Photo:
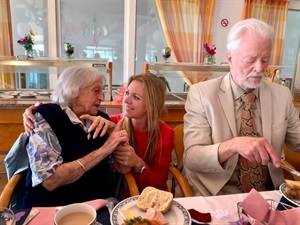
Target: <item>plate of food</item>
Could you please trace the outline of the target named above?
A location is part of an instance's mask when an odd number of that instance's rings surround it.
[[[292,203],[296,205],[296,206],[300,206],[300,181],[286,180],[286,182],[280,185],[279,189],[282,195],[288,200]]]
[[[172,193],[164,191],[159,190],[152,187],[148,187],[143,190],[140,196],[134,196],[126,199],[118,203],[113,209],[111,214],[110,221],[112,225],[125,225],[129,224],[136,225],[142,225],[146,224],[153,225],[170,225],[174,224],[187,225],[191,225],[192,222],[191,217],[187,209],[184,208],[181,204],[174,200]]]

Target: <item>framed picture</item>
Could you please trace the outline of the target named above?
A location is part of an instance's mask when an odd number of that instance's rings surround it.
[[[292,86],[292,78],[280,78],[280,84],[287,87],[291,90]]]

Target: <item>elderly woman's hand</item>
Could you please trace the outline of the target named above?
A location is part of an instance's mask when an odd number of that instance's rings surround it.
[[[100,137],[102,137],[106,132],[110,132],[109,133],[115,128],[116,124],[100,116],[94,116],[87,114],[80,116],[80,119],[87,119],[93,122],[92,123],[88,128],[89,133],[90,132],[94,130],[95,130],[93,137],[94,140],[99,134],[100,132]]]
[[[124,119],[123,119],[119,121],[113,130],[110,134],[107,140],[101,148],[105,150],[103,151],[106,152],[109,154],[110,154],[120,145],[128,145],[129,141],[129,139],[128,134],[126,130],[122,129],[122,124]]]
[[[28,137],[32,131],[33,133],[33,130],[35,127],[34,123],[35,119],[35,117],[32,112],[33,112],[34,109],[40,105],[42,105],[42,102],[36,102],[35,104],[25,109],[25,112],[22,114],[23,118],[23,124],[26,134],[27,132]]]

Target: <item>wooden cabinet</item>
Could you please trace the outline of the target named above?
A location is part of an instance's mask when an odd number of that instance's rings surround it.
[[[16,140],[20,133],[24,131],[23,123],[23,119],[22,115],[27,107],[35,103],[38,100],[25,100],[21,101],[15,100],[0,100],[0,153],[6,154],[11,147],[15,140]],[[185,112],[184,107],[184,102],[180,101],[168,101],[166,105],[167,110],[163,113],[161,119],[172,127],[174,127],[179,124],[183,122],[183,116]],[[116,103],[112,101],[104,101],[101,106],[101,110],[110,114],[114,114],[121,113],[121,109],[122,105],[120,103]],[[45,100],[41,102],[47,103],[50,100]]]
[[[22,116],[23,112],[24,112],[24,108],[14,109],[4,108],[6,109],[0,108],[0,153],[6,153],[11,147],[14,142],[18,137],[20,133],[24,131]]]

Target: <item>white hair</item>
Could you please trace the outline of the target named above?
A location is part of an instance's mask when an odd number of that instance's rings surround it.
[[[243,20],[235,24],[230,30],[227,36],[227,51],[232,51],[238,48],[242,35],[247,32],[250,33],[258,34],[263,40],[270,40],[272,45],[274,38],[274,30],[271,26],[264,22],[260,20],[252,18],[244,20]]]
[[[101,80],[104,87],[106,80],[105,75],[98,69],[94,67],[73,66],[75,67],[70,67],[66,69],[60,74],[56,84],[55,88],[51,96],[52,101],[63,106],[71,106],[72,99],[73,99],[79,96],[79,93],[82,88],[85,88],[90,86],[97,81]]]

